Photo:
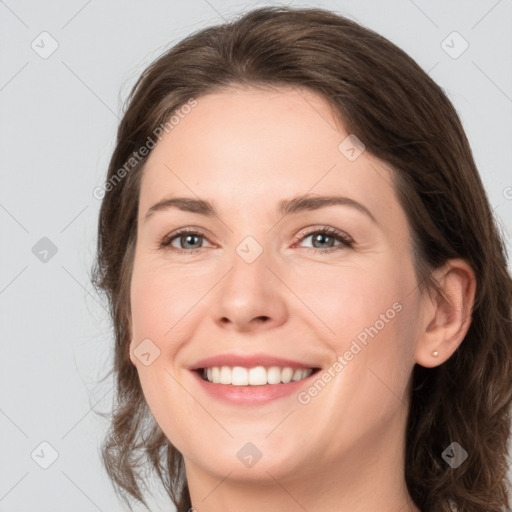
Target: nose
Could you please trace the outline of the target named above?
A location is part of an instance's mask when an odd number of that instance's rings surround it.
[[[282,281],[278,278],[275,265],[270,264],[274,268],[270,271],[268,259],[264,251],[258,258],[251,262],[246,261],[235,251],[231,262],[231,268],[216,288],[216,294],[213,303],[214,322],[224,329],[231,329],[240,332],[248,332],[256,330],[276,328],[286,322],[288,311],[286,303],[286,288]]]

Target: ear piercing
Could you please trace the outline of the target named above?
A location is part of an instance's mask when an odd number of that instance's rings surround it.
[[[438,357],[439,353],[437,350],[435,351],[433,351],[432,354],[433,357]]]

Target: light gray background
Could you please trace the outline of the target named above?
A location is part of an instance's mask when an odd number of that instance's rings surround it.
[[[94,188],[103,182],[124,98],[141,71],[169,46],[198,29],[227,20],[236,12],[271,3],[216,0],[163,1],[77,0],[40,2],[0,1],[0,227],[3,239],[0,254],[0,326],[2,339],[0,413],[0,512],[122,511],[100,462],[97,449],[107,425],[91,409],[109,411],[112,401],[112,382],[97,383],[110,367],[112,351],[110,323],[104,306],[87,281],[95,250],[96,221],[100,202],[91,195]],[[509,251],[512,222],[512,0],[316,1],[290,3],[296,6],[316,6],[336,10],[379,32],[409,53],[442,86],[460,113],[493,208],[503,227]],[[441,43],[455,30],[469,43],[469,48],[456,59],[446,53]],[[49,237],[58,252],[43,263],[31,250],[42,237]],[[58,44],[57,50],[44,60],[30,45],[47,52],[52,41],[42,33],[46,30]],[[152,510],[172,510],[168,502],[155,494]],[[51,461],[51,449],[41,442],[49,443],[59,456],[47,470],[37,464]],[[461,39],[447,40],[455,52],[461,48]]]

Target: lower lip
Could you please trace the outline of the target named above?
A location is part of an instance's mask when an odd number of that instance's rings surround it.
[[[260,385],[258,386],[238,386],[222,384],[215,384],[205,380],[201,376],[197,371],[192,371],[192,373],[204,391],[214,397],[230,403],[239,404],[249,404],[260,405],[287,396],[298,393],[305,383],[309,383],[310,380],[317,372],[312,373],[309,377],[301,380],[288,383]]]

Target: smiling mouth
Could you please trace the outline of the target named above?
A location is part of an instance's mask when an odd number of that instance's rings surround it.
[[[286,384],[303,380],[318,372],[320,368],[303,368],[281,367],[274,366],[270,367],[258,366],[251,368],[247,368],[239,366],[230,367],[228,366],[214,366],[206,368],[199,368],[195,370],[201,377],[205,381],[214,384],[220,384],[236,386],[256,386]]]

